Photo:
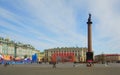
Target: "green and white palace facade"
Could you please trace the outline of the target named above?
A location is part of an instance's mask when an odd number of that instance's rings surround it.
[[[10,55],[14,57],[19,57],[24,58],[24,56],[31,57],[33,54],[41,52],[40,51],[35,49],[32,45],[28,44],[25,44],[18,42],[17,43],[11,40],[1,37],[0,38],[0,54],[5,55]]]

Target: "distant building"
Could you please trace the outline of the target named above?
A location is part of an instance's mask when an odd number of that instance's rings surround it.
[[[101,55],[96,55],[95,57],[95,61],[100,62],[104,62],[102,63],[107,62],[115,62],[120,61],[120,54],[99,54]]]
[[[86,60],[86,56],[87,48],[71,47],[63,47],[61,48],[57,47],[59,48],[46,49],[45,52],[45,57],[49,60],[47,61],[51,61],[51,56],[56,53],[59,55],[59,53],[61,54],[64,53],[62,54],[69,53],[74,53],[75,61],[78,62],[85,62]]]
[[[45,57],[45,53],[44,52],[40,52],[38,53],[37,54],[39,63],[40,62],[45,62],[43,60]]]
[[[26,44],[20,43],[21,42],[15,43],[14,41],[7,39],[6,39],[2,37],[0,37],[0,54],[7,55],[11,55],[11,56],[24,58],[24,56],[31,57],[33,54],[38,53],[39,53],[39,50],[37,50],[32,46],[30,44]]]

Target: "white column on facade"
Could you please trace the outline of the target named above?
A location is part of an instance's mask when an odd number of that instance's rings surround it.
[[[2,53],[2,45],[0,45],[0,53]]]

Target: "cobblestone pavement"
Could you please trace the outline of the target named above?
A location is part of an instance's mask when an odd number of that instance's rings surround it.
[[[5,67],[2,65],[0,65],[0,75],[120,75],[120,64],[110,64],[106,66],[107,65],[101,64],[96,64],[92,67],[86,67],[85,64],[75,64],[75,66],[74,68],[72,63],[63,64],[62,63],[55,65],[57,66],[56,68],[52,68],[52,65],[46,64],[26,64],[14,65],[10,65],[6,67]]]

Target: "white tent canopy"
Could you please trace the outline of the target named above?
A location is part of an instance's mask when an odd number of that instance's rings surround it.
[[[0,54],[0,58],[3,58],[2,54],[1,56]]]

